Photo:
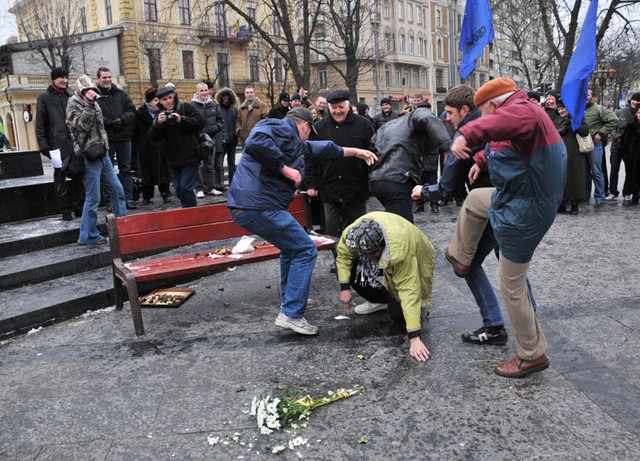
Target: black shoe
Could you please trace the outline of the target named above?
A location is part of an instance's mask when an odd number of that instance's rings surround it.
[[[431,214],[432,213],[436,214],[439,213],[439,205],[436,203],[430,203]]]
[[[633,194],[632,194],[631,200],[628,203],[628,205],[637,205],[639,202],[639,194],[637,193]]]
[[[161,197],[164,203],[168,203],[169,201],[170,193],[161,193]]]
[[[137,209],[137,205],[132,201],[128,201],[126,204],[126,209],[132,210]]]
[[[483,327],[473,331],[464,332],[461,336],[463,342],[480,345],[503,345],[507,343],[508,339],[508,335],[504,327],[493,327],[491,328]],[[497,331],[489,331],[493,329]]]
[[[579,213],[579,206],[577,205],[573,205],[571,206],[570,215],[578,215]]]
[[[465,199],[463,198],[455,198],[456,205],[459,207],[461,207],[462,206]]]
[[[82,217],[83,210],[81,209],[77,209],[79,210],[74,210],[74,213],[75,217],[80,218]]]
[[[437,203],[437,205],[442,206],[447,206],[448,204],[448,200],[439,200]]]
[[[151,199],[147,198],[143,198],[143,204],[146,205],[150,205],[152,201]]]
[[[567,213],[567,209],[566,206],[563,205],[559,207],[557,211],[558,214],[565,214]]]
[[[70,211],[66,211],[62,213],[62,219],[65,221],[71,221],[73,218],[72,214]]]
[[[416,213],[423,212],[425,211],[424,207],[424,203],[420,202],[414,202],[413,206],[412,207],[412,213]]]

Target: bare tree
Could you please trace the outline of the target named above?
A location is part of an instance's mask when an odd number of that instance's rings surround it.
[[[582,5],[589,3],[582,0],[576,0],[572,2],[558,2],[554,0],[538,0],[538,10],[541,16],[543,31],[550,54],[558,64],[557,88],[561,87],[572,53],[577,42],[579,29],[582,25],[583,18],[580,14]],[[598,28],[596,36],[596,46],[599,46],[611,25],[614,18],[618,19],[622,25],[613,32],[618,36],[624,36],[637,26],[638,16],[629,13],[638,4],[638,0],[610,0],[610,2],[602,2],[598,17]]]
[[[70,0],[60,0],[53,2],[40,2],[34,1],[17,3],[14,8],[19,33],[29,42],[42,58],[46,65],[51,69],[59,66],[72,71],[79,52],[78,47],[74,47],[78,40],[78,35],[87,31],[85,8]]]
[[[498,55],[506,51],[509,51],[509,61],[516,64],[522,71],[527,83],[528,88],[534,88],[541,85],[551,66],[553,58],[541,30],[541,19],[537,7],[538,0],[524,0],[518,3],[508,0],[496,0],[491,2],[494,19],[494,27],[501,37],[501,41],[493,41]],[[497,49],[502,41],[507,47],[503,50]]]

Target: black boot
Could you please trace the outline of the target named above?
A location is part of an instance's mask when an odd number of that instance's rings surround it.
[[[627,203],[630,205],[637,205],[639,202],[639,196],[638,192],[635,192],[632,196],[629,202]]]
[[[567,211],[566,206],[562,205],[558,208],[557,213],[559,214],[563,214],[567,213]]]
[[[570,215],[578,215],[579,213],[579,206],[577,205],[571,205]]]
[[[439,207],[438,203],[431,202],[430,204],[431,212],[432,213],[436,214],[439,213]]]

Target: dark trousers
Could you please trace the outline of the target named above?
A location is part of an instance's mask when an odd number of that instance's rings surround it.
[[[611,145],[610,152],[610,156],[611,170],[609,180],[609,192],[617,197],[619,194],[618,184],[619,176],[619,172],[622,161],[621,148],[619,142],[613,141]]]
[[[230,186],[236,169],[236,165],[235,161],[236,157],[236,150],[237,144],[226,144],[226,142],[223,146],[224,150],[224,155],[225,153],[227,159],[228,175],[228,182]]]
[[[413,181],[408,181],[400,183],[382,180],[369,183],[373,194],[380,202],[384,207],[386,212],[393,213],[403,217],[413,224],[413,222],[412,201],[411,194],[413,187]]]
[[[400,302],[394,298],[382,284],[378,283],[374,285],[364,284],[359,281],[357,275],[357,263],[354,263],[351,273],[350,284],[356,293],[363,298],[372,303],[385,303],[389,306],[387,310],[390,317],[394,322],[402,325],[406,325]]]
[[[197,205],[195,190],[198,176],[198,166],[194,165],[180,168],[171,168],[173,186],[183,208],[198,206]]]
[[[333,236],[340,237],[344,229],[352,223],[358,218],[366,213],[366,200],[358,202],[344,202],[340,203],[326,202],[324,204],[325,219],[326,225],[325,224],[326,233]]]
[[[61,209],[63,213],[77,212],[79,216],[82,212],[85,199],[85,191],[82,177],[75,177],[67,179],[63,176],[60,168],[54,168],[54,184],[60,200]]]

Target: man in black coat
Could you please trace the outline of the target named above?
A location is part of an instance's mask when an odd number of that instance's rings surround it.
[[[327,234],[339,237],[347,226],[366,213],[366,203],[369,195],[368,168],[366,164],[356,159],[346,158],[337,161],[309,164],[305,171],[305,182],[308,194],[313,197],[319,194],[324,206]],[[315,126],[319,140],[330,140],[342,147],[353,147],[370,150],[374,130],[368,119],[352,112],[348,90],[336,90],[327,95],[330,117],[317,122]]]
[[[275,118],[280,119],[284,119],[290,109],[290,95],[286,92],[282,92],[279,97],[279,100],[277,104],[273,106],[269,113],[269,118]]]
[[[153,141],[160,142],[161,147],[165,152],[167,163],[170,169],[174,188],[183,208],[197,206],[195,189],[198,173],[199,159],[197,151],[199,143],[199,134],[205,125],[204,119],[197,110],[190,105],[179,100],[172,86],[166,86],[158,90],[156,95],[160,102],[158,106],[160,109],[149,131],[150,137]]]
[[[51,70],[51,85],[42,93],[38,96],[35,126],[38,143],[42,155],[51,158],[51,151],[58,150],[62,160],[73,154],[73,143],[66,122],[66,114],[67,102],[71,95],[68,89],[68,71],[58,67]],[[55,188],[59,195],[62,211],[62,219],[73,220],[73,211],[77,217],[81,217],[85,197],[82,177],[74,177],[66,178],[61,169],[54,167],[54,180]]]
[[[111,72],[107,67],[100,67],[97,72],[97,82],[100,95],[98,102],[103,114],[104,123],[109,143],[109,155],[113,164],[116,154],[120,182],[124,188],[127,209],[136,209],[133,197],[133,180],[131,171],[132,159],[132,137],[136,108],[130,97],[123,91],[113,84]],[[104,187],[102,197],[106,196]]]

